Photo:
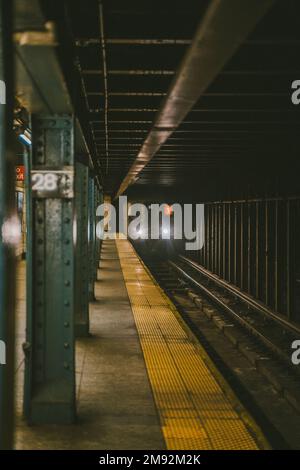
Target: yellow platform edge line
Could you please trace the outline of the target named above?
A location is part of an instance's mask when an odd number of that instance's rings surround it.
[[[256,443],[255,449],[269,450],[271,448],[261,429],[252,417],[246,410],[230,386],[211,360],[199,341],[182,318],[175,306],[160,287],[131,244],[127,240],[117,239],[116,243],[122,271],[130,302],[132,306],[135,322],[140,321],[140,316],[137,317],[134,311],[142,306],[133,303],[131,298],[135,298],[133,286],[134,280],[126,278],[126,273],[132,273],[137,267],[143,281],[143,277],[150,278],[153,284],[164,301],[164,307],[169,307],[180,326],[192,345],[196,345],[198,354],[227,399],[230,405],[245,429],[240,443],[244,442],[243,448],[253,448],[253,442]],[[214,417],[211,421],[206,418],[206,429],[211,425],[213,437],[201,436],[201,429],[193,419],[187,417],[189,413],[193,415],[193,410],[186,414],[182,410],[176,409],[168,412],[175,417],[166,420],[165,397],[160,396],[157,386],[157,375],[152,368],[155,361],[149,355],[149,338],[143,338],[145,332],[149,335],[149,329],[137,325],[138,333],[152,390],[162,425],[162,429],[166,443],[167,449],[195,449],[218,448],[218,441],[222,449],[227,436],[222,436],[222,432],[219,428],[223,418]],[[237,437],[231,448],[239,449],[239,438]],[[206,413],[218,414],[218,410],[206,411]],[[208,442],[213,439],[213,448]],[[217,426],[211,423],[219,422]],[[155,310],[156,304],[151,306]],[[235,427],[238,423],[234,419]],[[180,426],[184,427],[180,433]],[[176,437],[173,435],[176,428]],[[120,248],[126,246],[124,251]],[[132,260],[133,255],[137,260]],[[248,432],[248,438],[244,436]],[[186,447],[188,443],[192,447]],[[140,280],[137,275],[136,281]],[[128,290],[127,282],[130,286]]]

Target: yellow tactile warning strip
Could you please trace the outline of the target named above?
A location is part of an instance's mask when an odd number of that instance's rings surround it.
[[[117,239],[116,241],[122,270],[138,332],[154,397],[160,418],[167,449],[172,450],[234,449],[238,450],[268,448],[261,434],[226,384],[219,378],[208,357],[185,323],[181,319],[173,304],[156,283],[128,241]]]

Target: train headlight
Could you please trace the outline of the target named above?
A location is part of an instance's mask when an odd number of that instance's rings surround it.
[[[146,235],[146,230],[142,228],[140,228],[136,230],[137,239],[138,238],[142,238],[144,239]]]
[[[170,240],[171,236],[171,232],[170,227],[162,227],[161,234],[162,239],[165,239]]]

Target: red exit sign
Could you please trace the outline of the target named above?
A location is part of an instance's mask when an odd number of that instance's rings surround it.
[[[19,165],[21,166],[16,166],[16,181],[22,181],[22,183],[25,179],[25,166],[23,165]]]

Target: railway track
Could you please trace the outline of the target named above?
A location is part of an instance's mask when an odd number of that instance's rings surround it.
[[[183,256],[179,256],[178,260],[169,262],[171,266],[175,269],[180,277],[186,281],[193,287],[208,298],[218,307],[231,318],[232,321],[236,322],[253,336],[271,352],[293,369],[294,374],[300,374],[300,368],[294,366],[291,361],[291,357],[292,351],[291,346],[294,340],[300,338],[300,328],[276,314],[254,299],[238,289],[214,275],[191,260]]]
[[[291,359],[292,352],[291,345],[294,340],[300,338],[300,327],[290,323],[243,292],[214,275],[184,256],[179,256],[169,260],[142,258],[159,284],[174,303],[195,334],[202,342],[224,374],[228,378],[239,396],[248,396],[245,400],[265,429],[272,427],[271,435],[277,432],[278,440],[274,447],[280,448],[293,440],[292,432],[296,433],[299,444],[300,442],[300,366],[293,365]],[[236,365],[232,362],[232,356],[227,362],[223,352],[227,349],[226,342],[239,351],[251,367]],[[271,389],[275,390],[274,407],[270,403],[270,412],[267,411],[266,401]],[[290,427],[291,431],[283,424],[285,420],[295,422]],[[271,388],[267,391],[263,381],[267,382]],[[212,324],[216,333],[212,335]],[[249,393],[253,383],[257,384]],[[282,419],[283,414],[290,416]],[[223,343],[219,340],[223,337]]]
[[[167,261],[146,261],[150,269],[160,284],[170,296],[174,298],[174,294],[192,288],[197,293],[211,301],[213,305],[219,309],[219,313],[224,315],[224,321],[229,319],[241,327],[267,349],[270,354],[274,355],[295,373],[300,379],[300,368],[293,365],[291,359],[292,350],[291,346],[294,340],[300,338],[300,326],[288,322],[245,293],[214,275],[193,261],[183,256],[179,255],[176,259]],[[199,306],[201,307],[201,300],[195,296]],[[178,284],[179,279],[182,283]]]

